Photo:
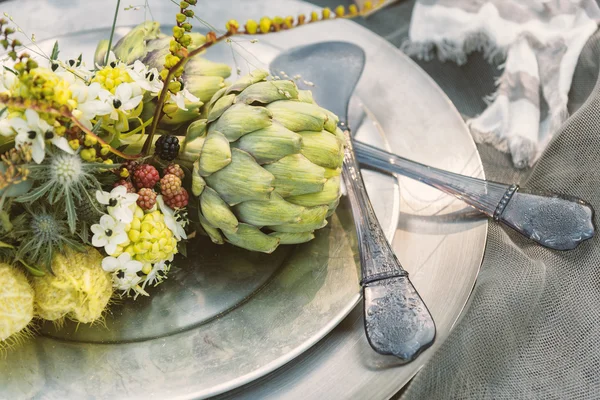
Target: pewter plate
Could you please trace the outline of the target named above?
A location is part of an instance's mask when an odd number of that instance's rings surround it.
[[[69,325],[62,332],[43,325],[43,335],[0,361],[0,398],[200,398],[228,391],[273,371],[309,349],[335,327],[359,301],[355,237],[347,203],[343,203],[328,227],[307,245],[283,248],[271,256],[250,253],[227,246],[216,247],[206,240],[197,241],[192,255],[151,298],[114,307],[107,319],[107,328]],[[257,45],[241,39],[232,45],[239,68],[265,67],[278,50],[321,40],[347,40],[361,45],[368,54],[367,68],[351,107],[351,121],[360,139],[434,165],[482,177],[480,160],[457,112],[427,76],[380,38],[352,23],[338,21],[262,38]],[[461,204],[417,183],[400,180],[401,192],[395,178],[363,171],[378,216],[417,288],[428,304],[438,325],[438,345],[444,340],[465,303],[477,274],[485,240],[486,222],[465,220]],[[352,337],[339,338],[339,328],[321,342],[316,350],[261,380],[261,384],[235,392],[232,397],[262,398],[266,397],[313,398],[323,395],[351,397],[378,380],[378,391],[384,398],[406,382],[425,361],[430,351],[410,366],[398,368],[387,358],[380,359],[364,346],[358,319],[352,316],[341,324],[352,329]],[[25,31],[36,34],[41,48],[48,52],[55,38],[60,37],[62,57],[92,54],[96,41],[106,37],[113,10],[103,1],[22,1],[3,3],[0,10],[12,13]],[[264,14],[294,14],[314,9],[299,1],[226,0],[217,2],[202,2],[202,18],[218,25],[230,18],[257,18]],[[175,10],[168,1],[150,1],[154,18],[168,26]],[[143,11],[120,13],[118,36],[143,19]],[[231,47],[221,46],[211,50],[207,57],[233,62]],[[339,368],[320,375],[334,361]],[[28,15],[27,23],[17,15]]]

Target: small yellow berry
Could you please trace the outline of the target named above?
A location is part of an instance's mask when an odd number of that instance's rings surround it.
[[[263,17],[260,21],[260,31],[263,33],[268,33],[271,29],[272,23],[271,19],[267,17]]]
[[[345,14],[345,7],[341,5],[337,7],[336,6],[335,13],[337,16],[338,17],[343,17]]]
[[[85,146],[89,146],[87,147],[93,146],[98,143],[97,137],[94,136],[89,134],[86,134],[84,142]]]
[[[68,141],[70,147],[74,150],[75,150],[79,149],[80,145],[79,140],[75,139]]]
[[[258,25],[256,21],[251,19],[249,19],[246,23],[246,32],[253,35],[257,33],[258,29]]]
[[[226,29],[228,32],[233,34],[238,32],[239,28],[239,23],[234,19],[230,19],[226,24]]]

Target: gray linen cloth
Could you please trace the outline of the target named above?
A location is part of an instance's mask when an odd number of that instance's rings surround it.
[[[403,393],[402,400],[429,399],[600,399],[600,264],[600,244],[597,238],[583,244],[573,252],[558,252],[545,249],[491,222],[486,253],[478,280],[469,303],[448,339]],[[596,33],[584,47],[574,74],[568,106],[571,115],[551,142],[533,170],[515,170],[508,156],[487,145],[478,145],[487,177],[506,182],[520,181],[529,188],[566,193],[582,197],[600,211],[600,85],[596,85],[600,58],[600,34]],[[486,106],[481,97],[493,90],[498,70],[490,66],[480,54],[472,54],[464,66],[434,61],[418,61],[421,67],[435,79],[466,119],[480,114]],[[406,38],[414,0],[400,2],[359,22],[399,46]],[[327,6],[350,1],[312,0],[317,4]]]

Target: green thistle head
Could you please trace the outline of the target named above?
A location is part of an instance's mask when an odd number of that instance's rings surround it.
[[[30,166],[30,177],[36,183],[30,191],[17,199],[20,203],[30,204],[43,197],[52,205],[63,203],[70,232],[75,233],[77,225],[77,219],[76,204],[85,201],[93,201],[89,193],[91,189],[99,189],[100,185],[94,174],[104,170],[115,168],[115,166],[101,163],[91,163],[83,161],[78,154],[71,154],[61,151],[55,151],[48,156],[42,164]]]
[[[48,210],[44,205],[35,204],[35,208],[27,206],[25,208],[26,212],[15,227],[14,237],[15,235],[20,242],[17,252],[16,258],[30,264],[35,268],[41,266],[49,270],[50,269],[53,257],[58,252],[62,253],[68,248],[81,249],[82,245],[69,231],[65,222],[64,216]]]

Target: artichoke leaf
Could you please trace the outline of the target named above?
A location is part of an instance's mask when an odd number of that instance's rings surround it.
[[[320,229],[327,225],[326,217],[328,212],[328,206],[324,205],[315,207],[307,208],[301,213],[299,221],[294,223],[277,225],[267,227],[270,229],[277,232],[296,233],[307,232],[311,232],[315,230]]]
[[[237,231],[239,222],[229,207],[211,187],[206,187],[200,197],[200,208],[203,215],[210,225],[220,229],[225,232],[234,233]]]
[[[274,192],[269,200],[265,201],[248,201],[240,203],[234,207],[235,215],[243,222],[257,226],[276,225],[291,223],[299,221],[299,216],[305,208],[290,203],[284,200],[281,196]]]
[[[264,104],[268,104],[278,100],[290,100],[298,98],[298,90],[294,82],[287,80],[281,80],[277,81],[266,81],[257,83],[243,90],[237,97],[238,102],[249,104],[257,103]]]
[[[245,135],[231,145],[251,154],[259,164],[264,164],[276,161],[288,155],[293,154],[300,153],[302,145],[302,136],[287,129],[279,124],[274,124],[268,127]]]
[[[227,137],[229,141],[234,142],[244,135],[268,127],[272,125],[272,115],[266,108],[260,107],[250,106],[242,103],[238,103],[228,108],[217,121],[209,125],[209,132],[214,131],[218,131],[222,133]]]
[[[253,157],[249,154],[233,147],[231,151],[232,156],[231,163],[224,168],[205,178],[207,184],[215,190],[225,202],[231,206],[238,204],[245,201],[256,200],[269,200],[274,187],[275,177],[269,172],[256,163]]]
[[[268,235],[273,237],[280,238],[280,244],[287,245],[300,244],[305,243],[310,241],[315,238],[314,232],[301,232],[297,233],[279,232],[273,232]]]
[[[202,176],[207,176],[222,169],[231,163],[232,159],[231,149],[227,138],[221,133],[217,131],[212,131],[207,135],[199,157],[199,174]]]
[[[198,216],[200,224],[213,243],[218,244],[224,244],[224,240],[222,235],[218,229],[210,225],[204,216],[199,212]]]
[[[276,101],[268,105],[267,108],[272,114],[274,119],[289,129],[295,132],[306,131],[315,131],[319,132],[323,130],[328,117],[327,113],[320,107],[314,104],[306,103],[298,101],[284,101]]]
[[[300,154],[291,154],[271,164],[264,165],[264,168],[275,176],[275,190],[283,197],[294,196],[319,192],[323,189],[326,180],[324,176],[325,172],[324,168],[310,162],[307,158]]]
[[[299,132],[302,136],[302,142],[303,144],[301,153],[312,162],[323,167],[334,169],[341,167],[340,157],[340,153],[344,153],[342,147],[336,137],[327,131],[316,132],[308,131]]]
[[[330,178],[326,181],[322,191],[314,193],[288,197],[285,199],[292,203],[306,207],[312,207],[331,203],[337,200],[340,196],[340,176]]]
[[[254,226],[242,223],[239,223],[238,230],[236,233],[231,233],[223,232],[229,242],[237,246],[248,250],[261,252],[270,254],[277,248],[280,242],[279,238],[267,235]]]

